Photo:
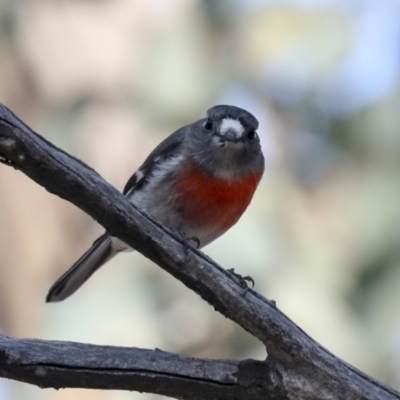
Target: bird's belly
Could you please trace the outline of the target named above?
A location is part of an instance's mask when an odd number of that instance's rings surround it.
[[[149,183],[146,188],[135,193],[130,200],[140,208],[151,215],[162,224],[170,229],[182,232],[187,238],[194,237],[199,238],[201,248],[220,236],[236,223],[249,204],[257,187],[261,174],[257,173],[247,175],[235,180],[230,180],[209,176],[195,166],[178,169],[173,176],[167,175],[154,184]]]

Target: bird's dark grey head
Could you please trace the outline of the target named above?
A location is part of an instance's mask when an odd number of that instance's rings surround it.
[[[191,151],[196,161],[206,170],[212,173],[228,178],[234,179],[239,176],[247,173],[251,173],[264,167],[264,159],[261,151],[260,142],[257,132],[258,126],[258,121],[252,114],[245,110],[234,106],[223,105],[219,105],[211,108],[207,111],[206,118],[200,120],[195,123],[193,127],[193,138]]]

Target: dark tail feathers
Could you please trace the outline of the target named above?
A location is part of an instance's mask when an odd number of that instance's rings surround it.
[[[92,274],[117,253],[117,251],[112,248],[110,235],[106,233],[95,241],[90,249],[82,255],[82,256],[72,267],[57,280],[50,289],[45,302],[58,302],[64,300],[76,291]]]

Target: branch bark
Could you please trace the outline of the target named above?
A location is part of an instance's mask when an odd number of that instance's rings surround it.
[[[313,340],[277,308],[274,303],[250,289],[244,298],[242,288],[235,278],[202,253],[195,250],[189,260],[185,260],[184,244],[164,227],[139,210],[88,166],[56,147],[34,132],[5,107],[0,104],[0,157],[7,164],[21,171],[51,192],[72,203],[93,217],[111,233],[139,251],[198,294],[218,311],[241,326],[264,343],[268,352],[267,362],[247,361],[240,362],[191,359],[157,351],[115,348],[69,343],[60,343],[0,337],[0,376],[46,386],[57,386],[123,389],[145,391],[190,399],[210,398],[273,399],[355,399],[400,399],[400,393],[366,375],[333,355]],[[144,353],[139,353],[144,351],[153,364],[141,364]],[[197,389],[185,392],[183,381]]]

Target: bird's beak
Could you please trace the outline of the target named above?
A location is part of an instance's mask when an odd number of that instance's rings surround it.
[[[231,129],[230,129],[222,135],[220,135],[221,141],[224,142],[231,142],[236,143],[240,140],[239,139],[235,131]]]

